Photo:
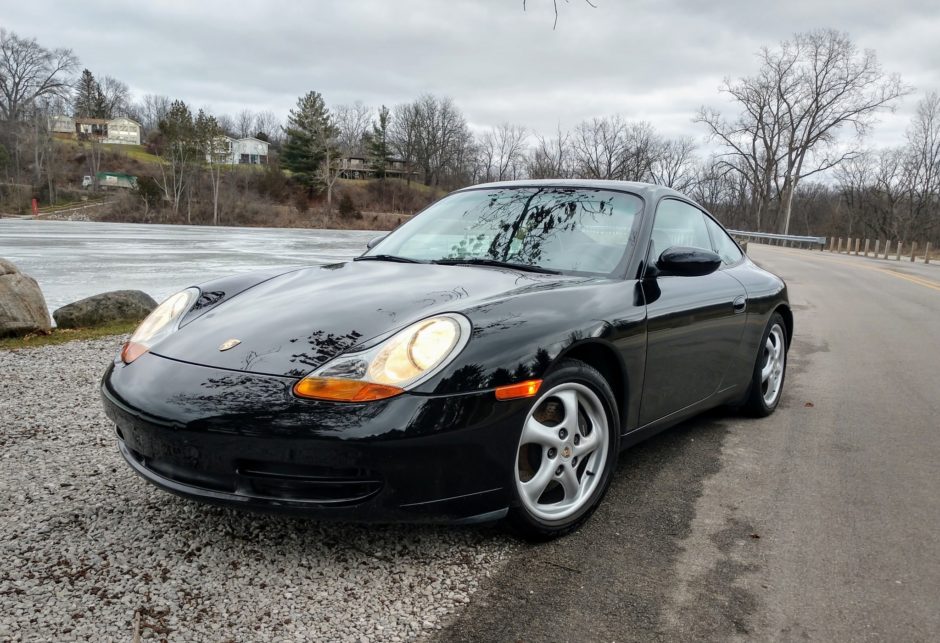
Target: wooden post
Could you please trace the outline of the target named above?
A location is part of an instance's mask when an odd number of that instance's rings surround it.
[[[834,253],[835,249],[836,239],[835,237],[830,237],[830,244],[829,251]]]
[[[926,245],[925,252],[925,264],[929,264],[930,260],[931,247],[931,243],[929,241]]]
[[[880,247],[880,239],[879,237],[876,241],[874,249],[874,255],[873,255],[876,259],[879,255]]]
[[[896,261],[900,261],[902,252],[903,244],[903,242],[899,240],[897,243],[896,256]]]
[[[912,242],[911,249],[910,262],[915,262],[915,258],[917,246],[916,242]]]
[[[889,255],[891,244],[891,243],[890,239],[886,239],[885,247],[884,252],[883,259],[887,260]]]
[[[842,240],[841,236],[838,240],[837,253],[841,253],[842,249]]]
[[[854,250],[854,254],[857,256],[859,253],[860,246],[861,240],[860,238],[856,238],[855,243]]]
[[[868,257],[869,250],[870,246],[870,239],[866,238],[865,240],[864,249],[864,257]]]

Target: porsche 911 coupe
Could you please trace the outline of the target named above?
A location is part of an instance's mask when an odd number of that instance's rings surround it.
[[[752,263],[726,231],[701,207],[675,190],[639,183],[582,180],[505,182],[461,189],[435,203],[351,261],[231,276],[185,289],[164,301],[139,327],[105,372],[101,388],[106,413],[116,426],[119,450],[136,473],[165,490],[206,502],[352,521],[446,521],[467,523],[504,519],[526,537],[543,540],[570,532],[585,521],[605,495],[622,449],[707,409],[721,405],[739,406],[757,417],[772,413],[780,400],[793,321],[784,281]]]

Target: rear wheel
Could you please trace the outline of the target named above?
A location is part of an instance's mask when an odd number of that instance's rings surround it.
[[[759,417],[766,417],[776,409],[782,393],[786,370],[786,358],[787,354],[785,322],[779,313],[774,313],[769,321],[759,348],[749,395],[744,407],[750,414]]]
[[[513,471],[513,488],[516,502],[509,515],[510,522],[523,536],[535,540],[546,540],[566,534],[578,528],[592,513],[606,492],[616,464],[619,447],[619,422],[616,405],[608,382],[588,364],[575,360],[567,360],[544,380],[541,393],[528,412],[521,431]]]

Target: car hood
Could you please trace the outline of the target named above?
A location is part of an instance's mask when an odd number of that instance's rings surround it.
[[[154,354],[186,362],[232,370],[293,377],[305,375],[341,353],[428,316],[444,312],[466,312],[482,304],[535,291],[573,286],[589,279],[584,277],[549,275],[494,268],[396,263],[381,261],[355,261],[296,270],[268,280],[248,289],[181,327],[151,350]],[[231,339],[241,340],[236,346],[223,352],[219,346]]]

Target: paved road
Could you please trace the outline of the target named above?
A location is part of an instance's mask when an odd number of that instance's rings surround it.
[[[754,245],[750,256],[788,281],[797,324],[784,397],[776,415],[759,421],[719,412],[691,421],[621,455],[617,477],[603,506],[581,532],[553,543],[524,549],[475,596],[472,606],[440,637],[444,640],[533,641],[730,640],[923,641],[940,639],[940,268]]]

